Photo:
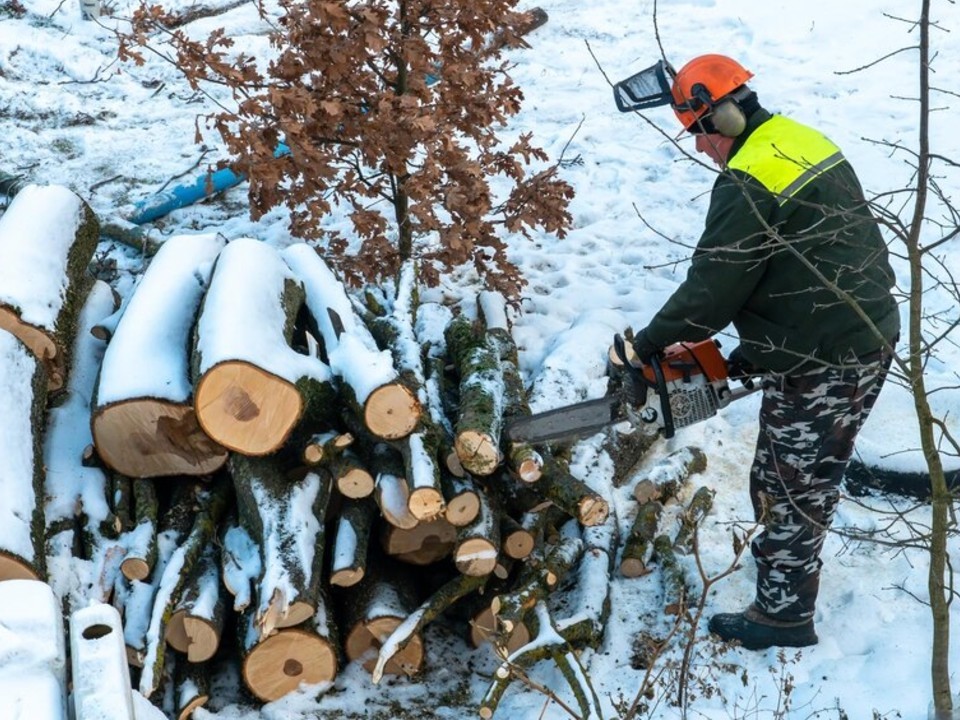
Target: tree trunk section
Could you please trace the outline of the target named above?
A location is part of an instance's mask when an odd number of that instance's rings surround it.
[[[301,420],[324,422],[338,406],[329,368],[317,358],[298,353],[291,347],[294,325],[304,298],[302,286],[272,247],[248,237],[230,242],[219,255],[203,304],[197,327],[193,376],[196,380],[194,401],[199,424],[213,440],[232,451],[253,457],[277,452]]]
[[[78,318],[91,281],[86,271],[99,239],[99,224],[93,212],[86,203],[66,187],[27,185],[16,195],[0,218],[0,328],[17,336],[44,367],[48,390],[54,392],[64,387]],[[42,268],[46,275],[38,275]]]
[[[283,250],[283,258],[305,286],[307,306],[313,319],[317,337],[322,338],[327,358],[333,374],[340,378],[344,396],[351,398],[366,428],[377,437],[391,440],[403,438],[417,428],[422,410],[415,393],[401,383],[390,353],[379,349],[369,329],[357,316],[344,287],[313,248],[305,244],[295,244]]]

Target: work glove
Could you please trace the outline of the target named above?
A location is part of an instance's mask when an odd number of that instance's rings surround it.
[[[661,348],[650,340],[645,329],[637,332],[632,341],[633,348],[639,360],[647,365],[651,359],[661,351]]]

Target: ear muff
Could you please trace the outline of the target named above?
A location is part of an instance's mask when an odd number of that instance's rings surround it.
[[[746,129],[747,121],[745,114],[737,102],[731,98],[717,104],[712,111],[709,118],[717,132],[726,137],[737,137]]]

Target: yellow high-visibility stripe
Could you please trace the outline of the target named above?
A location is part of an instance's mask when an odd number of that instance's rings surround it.
[[[844,161],[844,157],[838,147],[818,131],[782,116],[773,116],[754,131],[728,164],[728,168],[739,170],[753,177],[772,193],[778,196],[781,205],[815,178]]]

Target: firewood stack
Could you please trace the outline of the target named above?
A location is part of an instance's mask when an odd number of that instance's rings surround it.
[[[249,691],[262,702],[273,701],[301,685],[333,680],[344,663],[357,660],[378,680],[385,674],[415,675],[426,666],[423,627],[444,612],[475,642],[517,648],[548,631],[563,639],[551,657],[569,666],[565,642],[599,643],[608,606],[607,583],[614,555],[616,522],[602,496],[574,476],[561,452],[507,443],[501,431],[512,417],[530,412],[502,295],[482,292],[473,319],[436,303],[417,304],[413,268],[403,267],[392,298],[351,296],[312,247],[300,243],[280,251],[254,239],[200,235],[172,237],[161,247],[120,310],[106,306],[102,284],[76,339],[72,362],[51,385],[43,359],[10,336],[6,382],[24,398],[24,446],[35,446],[28,426],[45,431],[39,414],[49,389],[71,379],[65,404],[89,418],[87,446],[61,474],[85,474],[72,500],[48,515],[47,554],[74,552],[87,561],[106,552],[95,592],[119,609],[134,682],[145,697],[175,699],[174,717],[186,718],[209,698],[209,663],[234,659]],[[11,537],[12,576],[43,577],[42,536],[28,528]],[[569,623],[551,616],[545,602],[560,583],[580,576],[591,602]],[[38,452],[24,456],[24,474],[40,473],[42,461]],[[87,431],[73,425],[71,444]],[[58,492],[47,478],[47,495]]]

